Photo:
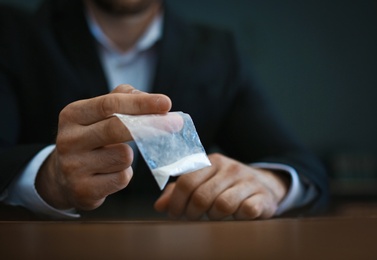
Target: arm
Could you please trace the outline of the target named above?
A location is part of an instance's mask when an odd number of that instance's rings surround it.
[[[0,200],[6,204],[16,206],[21,206],[33,212],[39,216],[45,216],[51,218],[57,218],[61,219],[66,218],[76,218],[80,216],[75,213],[75,209],[59,210],[52,207],[45,202],[39,195],[35,187],[35,180],[38,172],[40,168],[44,161],[54,149],[56,147],[54,145],[50,145],[45,148],[38,153],[27,165],[24,171],[21,172],[11,183],[6,190],[4,198],[0,199]]]
[[[40,156],[46,156],[41,152],[27,165],[26,172],[16,177],[9,188],[12,193],[5,201],[13,205],[28,205],[27,207],[38,214],[46,213],[51,216],[63,217],[67,216],[71,217],[76,215],[72,215],[70,211],[63,212],[67,209],[90,210],[100,206],[108,195],[126,187],[132,175],[131,165],[133,158],[133,151],[125,142],[131,140],[130,134],[120,121],[114,117],[108,117],[115,112],[129,114],[166,113],[170,108],[171,104],[170,99],[163,95],[142,93],[127,85],[121,85],[110,94],[91,99],[78,101],[70,104],[60,113],[59,126],[56,148],[52,147],[52,151],[47,151],[47,156],[40,168],[35,179],[35,189],[34,182],[30,183],[30,177],[33,182],[35,172],[27,172],[29,167],[34,168],[33,163],[39,164],[41,160]],[[40,199],[32,203],[27,195],[31,195]],[[19,192],[21,188],[27,188],[19,194],[13,192]]]
[[[209,155],[214,166],[201,171],[182,176],[165,191],[155,205],[157,211],[166,211],[171,215],[177,217],[186,217],[190,219],[197,219],[205,214],[214,219],[220,219],[232,216],[238,219],[268,218],[292,209],[301,209],[301,213],[314,213],[323,208],[327,199],[327,181],[325,171],[321,165],[295,138],[287,129],[277,116],[274,110],[255,83],[236,53],[231,40],[217,57],[225,57],[222,62],[217,62],[208,76],[217,80],[216,89],[209,86],[203,90],[215,95],[207,95],[206,108],[199,117],[201,119],[210,113],[221,118],[221,122],[216,126],[215,144],[224,154]],[[266,167],[249,167],[254,162],[264,162],[270,165],[285,165],[295,170],[294,178],[290,179],[288,172]],[[212,133],[204,127],[203,133],[205,137],[213,137]],[[225,80],[220,76],[224,74],[216,73],[216,69],[228,73]],[[289,198],[290,203],[286,202],[285,198]],[[200,123],[204,125],[205,118]],[[221,207],[223,212],[219,214]]]
[[[181,176],[176,183],[169,184],[162,196],[156,201],[155,206],[156,210],[161,211],[167,211],[169,215],[174,218],[179,218],[183,216],[191,220],[196,220],[201,218],[205,215],[214,220],[220,220],[232,216],[236,219],[243,220],[261,218],[270,218],[276,213],[279,204],[287,193],[289,185],[289,178],[283,173],[275,172],[251,167],[219,154],[208,155],[213,165],[196,172]]]
[[[132,139],[130,134],[119,120],[115,117],[110,117],[114,112],[128,114],[167,113],[170,109],[171,103],[167,96],[156,94],[147,94],[136,91],[129,85],[121,85],[110,94],[91,99],[78,101],[69,105],[60,113],[58,134],[56,144],[56,148],[47,159],[41,168],[36,179],[36,189],[43,199],[50,205],[58,209],[74,208],[80,210],[91,210],[100,206],[108,195],[118,191],[127,186],[132,176],[131,164],[133,159],[132,149],[124,143]]]

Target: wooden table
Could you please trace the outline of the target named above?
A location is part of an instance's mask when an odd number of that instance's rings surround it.
[[[274,219],[263,221],[249,221],[239,222],[233,221],[213,222],[209,221],[197,222],[141,221],[114,221],[102,222],[98,221],[82,222],[78,221],[70,222],[6,221],[0,222],[0,259],[217,259],[348,259],[377,259],[377,214],[364,215],[346,214],[342,216],[332,216],[313,218]]]

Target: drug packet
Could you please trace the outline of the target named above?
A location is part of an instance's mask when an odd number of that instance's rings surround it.
[[[170,112],[166,114],[136,115],[113,114],[118,117],[130,132],[142,156],[146,162],[161,190],[164,188],[170,176],[177,176],[198,170],[211,165],[196,130],[193,122],[189,114],[181,112]]]

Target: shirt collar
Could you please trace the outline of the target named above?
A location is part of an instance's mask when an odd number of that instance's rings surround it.
[[[135,45],[129,52],[138,53],[146,50],[152,47],[157,41],[161,39],[162,34],[163,18],[162,20],[163,13],[159,13],[154,19],[142,36],[138,40]],[[90,12],[86,12],[86,17],[90,31],[97,42],[99,44],[108,51],[115,54],[122,55],[124,54],[115,46],[111,40],[107,37],[93,17]]]

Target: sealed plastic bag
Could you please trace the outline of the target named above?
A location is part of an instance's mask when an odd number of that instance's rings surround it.
[[[211,165],[211,164],[201,143],[192,120],[188,114],[181,112],[172,112],[162,115],[139,115],[135,116],[131,115],[115,114],[129,130],[139,150],[153,174],[160,188],[164,188],[170,176],[176,176],[187,173],[192,172]]]

